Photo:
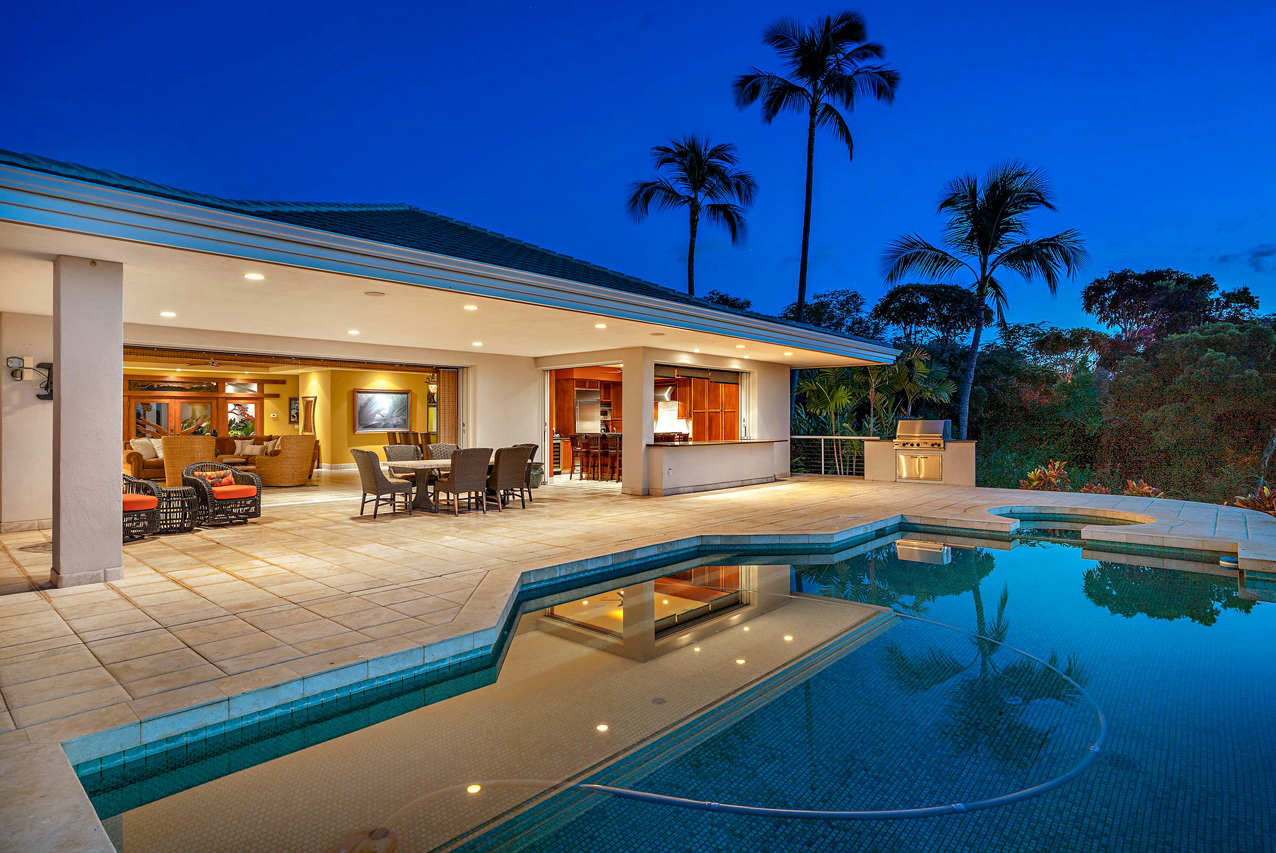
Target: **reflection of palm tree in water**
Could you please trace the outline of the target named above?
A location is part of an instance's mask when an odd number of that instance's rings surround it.
[[[919,694],[946,684],[948,720],[940,725],[941,733],[961,751],[986,754],[999,761],[1020,766],[1028,764],[1046,743],[1051,731],[1022,721],[1031,704],[1047,698],[1071,705],[1080,698],[1077,689],[1054,671],[1018,654],[1007,662],[1001,660],[1010,625],[1007,616],[1009,589],[1004,586],[990,623],[980,583],[994,569],[994,556],[983,549],[955,548],[951,564],[926,565],[900,560],[893,546],[867,552],[860,560],[804,570],[805,578],[821,588],[826,595],[888,607],[907,614],[925,614],[927,604],[939,598],[971,593],[974,606],[974,656],[964,663],[948,650],[934,646],[923,651],[907,651],[898,643],[886,644],[886,670],[897,686],[907,694]],[[1057,653],[1050,654],[1049,666],[1058,668],[1079,685],[1085,683],[1085,674],[1079,662],[1070,657],[1064,667],[1059,667]]]

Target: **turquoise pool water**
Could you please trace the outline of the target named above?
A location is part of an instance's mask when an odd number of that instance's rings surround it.
[[[598,850],[1255,851],[1276,849],[1276,694],[1276,606],[1239,597],[1236,578],[1116,562],[1085,559],[1078,547],[1052,542],[1025,542],[1010,550],[954,548],[947,566],[903,561],[892,544],[842,562],[794,565],[793,591],[875,604],[990,636],[1068,668],[1106,712],[1112,729],[1107,746],[1094,766],[1071,784],[1028,802],[978,814],[889,823],[815,823],[704,813],[578,794],[560,795],[463,849]],[[1094,721],[1060,698],[1009,695],[997,685],[1018,662],[1009,652],[906,621],[634,783],[637,788],[683,797],[817,808],[888,808],[1002,793],[1047,777],[1074,760]],[[575,796],[582,812],[564,823],[553,818]]]
[[[1093,706],[1046,662],[1073,678],[1105,713],[1110,728],[1105,748],[1079,779],[1028,801],[985,812],[898,822],[843,823],[775,819],[695,811],[569,790],[538,802],[510,794],[507,810],[438,847],[405,830],[403,850],[1004,851],[1276,851],[1276,652],[1276,605],[1252,597],[1276,598],[1274,578],[1254,578],[1242,597],[1235,573],[1218,573],[1216,563],[1171,563],[1179,568],[1148,568],[1166,556],[1092,555],[1045,524],[1018,540],[953,539],[949,548],[936,547],[937,532],[904,534],[930,543],[868,543],[846,558],[776,553],[698,559],[699,564],[777,567],[788,589],[755,594],[753,602],[781,599],[787,606],[750,615],[723,633],[702,635],[706,656],[719,644],[754,642],[772,619],[849,612],[848,602],[881,606],[886,614],[806,654],[713,707],[570,779],[692,799],[794,809],[899,809],[996,797],[1049,781],[1083,761],[1098,730]],[[381,726],[479,695],[519,672],[496,672],[490,661],[470,660],[417,676],[81,776],[100,814],[154,822],[140,807],[185,790],[196,805],[203,784],[312,746],[321,751],[348,735],[374,747]],[[618,683],[610,710],[664,703],[666,692],[641,675],[663,665],[675,681],[688,646],[651,662],[634,664]],[[550,737],[560,720],[536,712],[553,697],[532,695],[508,713],[527,720],[527,741]],[[461,782],[495,780],[512,765],[495,752],[455,774]],[[444,798],[405,812],[421,826],[461,807]],[[529,611],[572,600],[578,592],[525,601]],[[400,799],[376,804],[379,818],[405,806]],[[603,675],[602,664],[575,657],[577,667]],[[588,595],[634,581],[597,582]],[[512,658],[527,634],[513,638]]]

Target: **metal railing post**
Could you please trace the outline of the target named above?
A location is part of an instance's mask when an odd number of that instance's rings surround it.
[[[821,451],[821,475],[826,475],[825,456],[825,451],[826,441],[822,436],[820,439]]]

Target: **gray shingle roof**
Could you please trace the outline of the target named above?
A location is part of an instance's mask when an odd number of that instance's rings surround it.
[[[726,313],[752,317],[798,328],[813,329],[844,338],[887,346],[878,342],[756,313],[729,308],[464,222],[406,204],[377,204],[233,200],[184,190],[106,170],[0,149],[0,163],[119,189],[222,210],[471,261],[603,287],[677,303],[706,307]]]

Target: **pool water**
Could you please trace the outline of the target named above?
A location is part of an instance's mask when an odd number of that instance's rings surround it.
[[[122,850],[227,850],[268,832],[273,850],[326,850],[348,830],[389,821],[406,850],[536,851],[1251,851],[1276,850],[1276,608],[1212,563],[1184,561],[1199,554],[1137,555],[1084,552],[1059,530],[1039,529],[1019,540],[987,540],[914,532],[859,546],[845,555],[775,554],[701,559],[695,565],[738,567],[754,591],[744,601],[619,654],[597,630],[551,623],[554,606],[604,594],[633,608],[655,572],[527,602],[500,672],[467,672],[463,683],[422,688],[207,758],[223,770],[161,762],[88,790],[107,825]],[[994,798],[1048,782],[1089,759],[1093,761],[1077,779],[1026,801],[977,813],[901,821],[833,822],[732,815],[610,797],[582,790],[500,789],[499,780],[528,778],[611,785],[672,797],[793,810],[905,809]],[[1095,760],[1089,748],[1100,732],[1097,708],[1107,720],[1106,742]],[[1271,600],[1276,583],[1264,579],[1252,589]]]
[[[1249,851],[1276,850],[1276,606],[1239,597],[1236,577],[1133,565],[1125,555],[1106,561],[1086,559],[1075,545],[1028,541],[1010,550],[953,547],[947,566],[900,560],[893,543],[838,563],[794,565],[793,591],[879,605],[965,629],[1066,666],[1107,714],[1111,729],[1105,751],[1088,771],[1067,786],[1030,801],[978,814],[899,822],[819,823],[672,810],[668,807],[593,797],[592,807],[554,831],[525,839],[530,850],[583,850]],[[884,808],[1002,793],[1060,771],[1085,741],[1093,718],[1056,699],[1023,701],[1008,720],[978,710],[978,686],[1016,662],[1012,654],[964,640],[965,647],[922,623],[905,622],[688,753],[640,780],[640,788],[681,796],[782,805]],[[519,830],[536,828],[558,805],[552,800],[464,849],[518,849]],[[942,662],[948,654],[963,666],[973,657],[993,674],[947,678]],[[823,712],[811,727],[810,706],[842,708],[841,719]],[[927,662],[941,662],[936,672],[918,675]]]

